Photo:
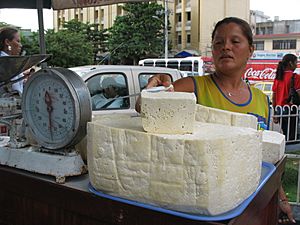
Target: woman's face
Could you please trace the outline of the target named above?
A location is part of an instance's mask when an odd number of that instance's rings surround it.
[[[227,23],[229,24],[224,24],[217,28],[215,35],[212,42],[212,53],[215,67],[217,72],[219,71],[222,73],[232,73],[237,72],[244,69],[246,65],[247,61],[251,56],[253,51],[253,47],[249,45],[248,39],[244,34],[240,26],[235,23]]]
[[[12,55],[20,55],[22,46],[21,43],[20,36],[18,32],[14,34],[14,38],[12,40],[8,40],[7,38],[6,43],[9,46],[11,46],[11,50],[9,50],[9,54]]]

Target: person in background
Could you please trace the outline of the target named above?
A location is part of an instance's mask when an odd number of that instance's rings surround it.
[[[273,119],[274,123],[278,123],[279,121],[277,115],[293,115],[297,114],[297,107],[290,107],[293,105],[289,101],[289,96],[291,84],[291,79],[294,73],[294,71],[297,67],[297,56],[290,54],[286,54],[283,58],[278,64],[276,72],[276,75],[272,89],[273,93],[272,104],[274,108],[275,115]],[[294,140],[298,137],[295,137],[295,132],[297,128],[296,120],[296,116],[292,116],[288,117],[281,117],[281,128],[283,133],[286,137],[286,140]],[[296,90],[300,90],[300,76],[295,74],[294,77],[294,86]],[[275,107],[279,105],[281,107]]]
[[[118,98],[121,94],[121,90],[123,87],[123,85],[119,83],[112,77],[105,77],[101,83],[101,92],[96,94],[92,96],[92,107],[94,110],[101,109],[108,109],[106,108],[114,109],[112,108],[118,109],[122,108],[124,103],[125,98]]]
[[[235,112],[251,114],[257,117],[259,129],[269,129],[269,120],[270,110],[268,97],[259,90],[246,84],[242,78],[246,67],[247,61],[251,56],[254,50],[253,43],[253,37],[251,29],[248,23],[241,19],[234,17],[228,17],[218,22],[215,27],[212,33],[212,52],[215,69],[213,74],[205,76],[197,76],[181,78],[173,83],[174,91],[195,93],[197,99],[197,103],[206,106]],[[279,204],[280,208],[288,217],[288,221],[295,222],[291,208],[287,200],[285,193],[281,187],[279,190]],[[161,73],[150,78],[148,82],[147,88],[163,85],[168,87],[171,83],[170,77]],[[140,113],[140,97],[136,104],[136,110]]]
[[[0,57],[5,56],[19,56],[21,52],[22,47],[20,35],[17,29],[16,29],[12,27],[4,27],[0,29]],[[21,96],[23,92],[23,80],[20,80],[20,81],[13,83],[11,89],[12,92],[16,92]],[[11,79],[12,81],[28,75],[30,74],[30,70],[27,70]]]

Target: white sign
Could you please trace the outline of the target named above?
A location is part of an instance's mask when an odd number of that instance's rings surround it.
[[[285,54],[288,54],[285,52],[254,52],[251,58],[252,59],[266,59],[281,60]]]

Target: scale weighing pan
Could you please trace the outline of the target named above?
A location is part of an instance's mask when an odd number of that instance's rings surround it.
[[[6,56],[0,57],[0,82],[2,82],[6,83],[12,79],[14,77],[26,70],[51,58],[51,55],[47,54],[36,54],[38,55],[22,56]]]

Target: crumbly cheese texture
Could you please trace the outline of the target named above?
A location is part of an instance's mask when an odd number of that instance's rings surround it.
[[[196,100],[194,93],[178,92],[163,92],[153,93],[145,91],[142,91],[141,96],[141,111],[142,123],[144,130],[151,133],[172,134],[180,134],[193,133],[194,127],[195,118]]]
[[[262,147],[261,136],[262,132],[249,128],[243,128],[214,124],[195,122],[195,128],[193,134],[178,135],[146,133],[143,128],[141,119],[117,115],[108,117],[88,123],[87,140],[89,176],[91,184],[97,189],[106,193],[124,198],[184,212],[212,215],[218,215],[234,208],[255,191],[258,185],[261,173]]]
[[[274,131],[269,131],[265,130],[264,132],[263,130],[262,140],[263,152],[262,150],[263,161],[264,161],[275,164],[277,162],[284,156],[285,148],[285,137],[284,135]]]
[[[195,117],[196,121],[210,123],[214,123],[226,125],[230,126],[247,127],[255,129],[257,129],[257,119],[255,116],[248,114],[239,113],[208,107],[201,105],[198,104],[196,109],[196,113]]]

